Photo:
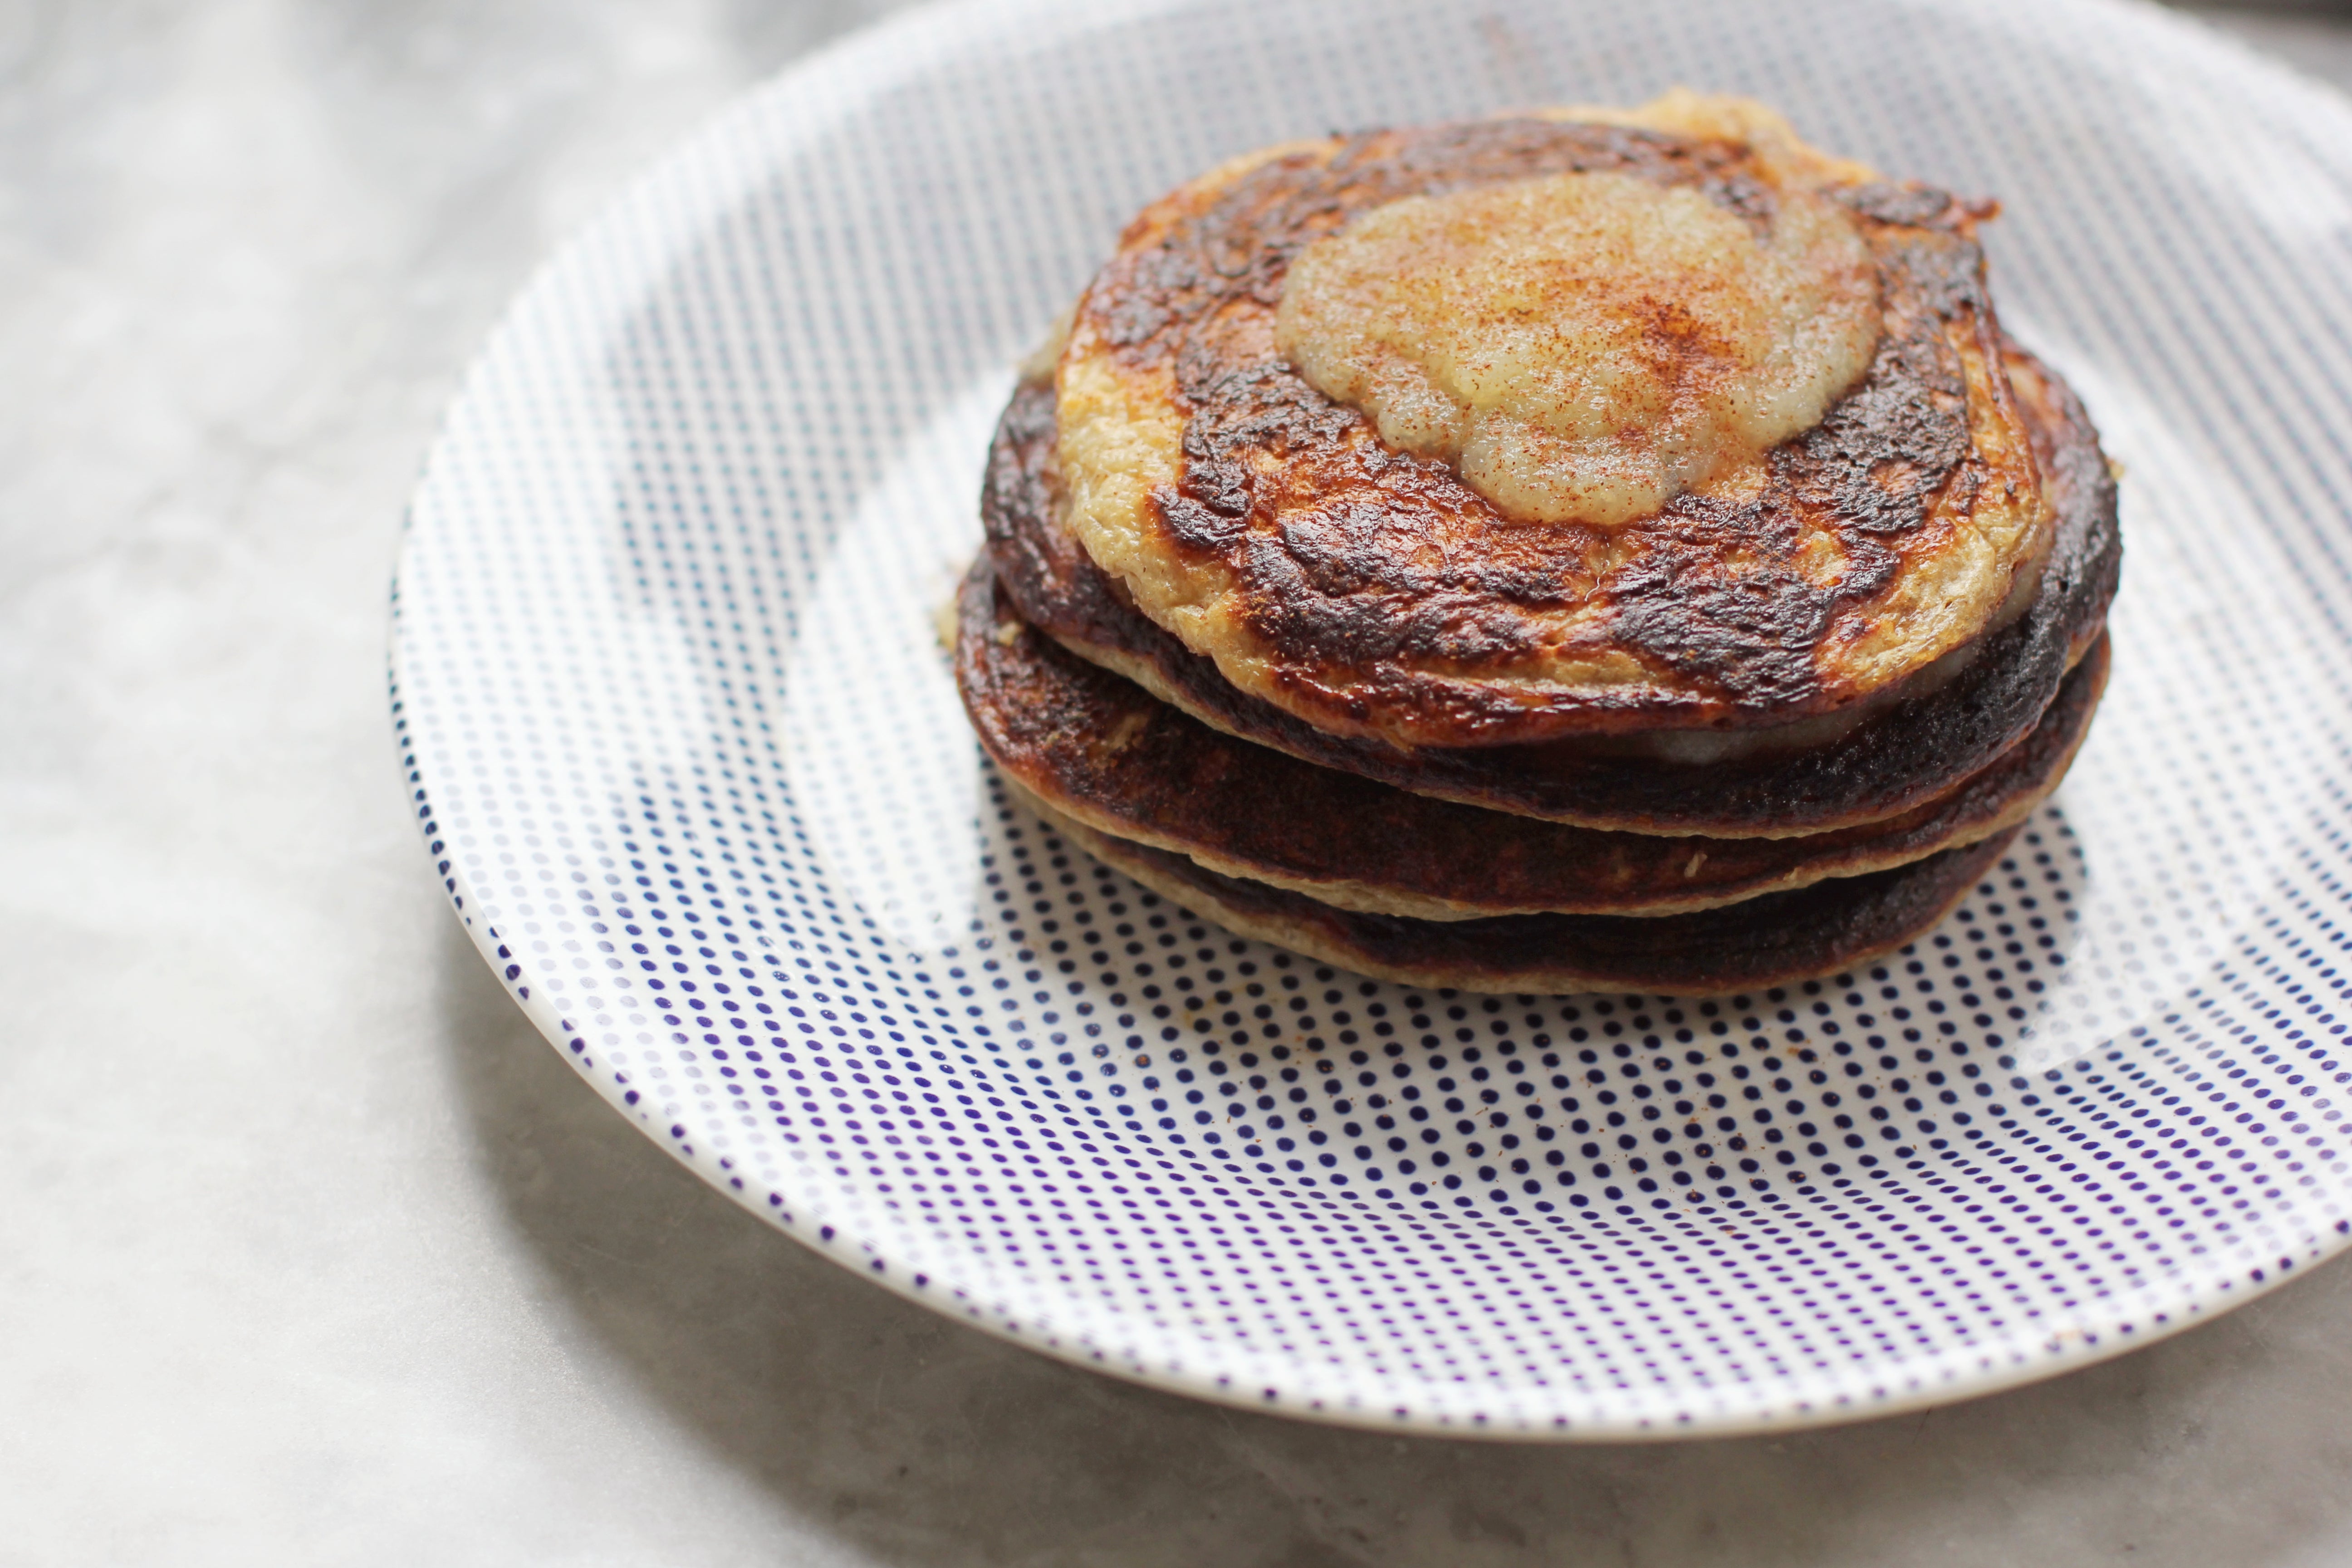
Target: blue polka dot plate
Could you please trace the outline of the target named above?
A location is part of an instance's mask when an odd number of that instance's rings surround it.
[[[2046,1375],[2193,1324],[2329,1256],[2352,1227],[2343,1002],[2352,805],[2344,790],[2352,386],[2352,109],[2179,19],[2105,0],[1495,0],[1476,9],[1405,0],[1011,0],[908,15],[809,62],[730,110],[590,226],[526,289],[474,366],[417,489],[395,597],[394,703],[422,831],[470,934],[550,1041],[623,1115],[739,1204],[884,1288],[1054,1354],[1188,1394],[1328,1421],[1502,1436],[1617,1438],[1767,1429],[1919,1406]],[[1229,153],[1329,127],[1428,121],[1537,101],[1638,100],[1679,81],[1768,98],[1821,144],[2008,205],[1990,241],[2006,319],[2080,388],[2127,477],[2114,685],[2074,773],[1961,910],[1902,955],[1833,981],[1714,1001],[1469,996],[1377,984],[1227,935],[1092,862],[1010,801],[976,751],[934,639],[933,616],[975,544],[980,459],[1015,363],[1149,196]]]

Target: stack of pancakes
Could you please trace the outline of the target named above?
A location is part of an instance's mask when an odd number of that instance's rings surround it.
[[[1974,230],[1990,210],[1814,153],[1757,105],[1678,94],[1636,112],[1564,111],[1285,145],[1223,165],[1146,209],[1013,395],[994,441],[982,504],[988,540],[958,599],[956,676],[983,747],[1037,809],[1088,851],[1197,914],[1341,967],[1415,984],[1518,994],[1609,989],[1692,994],[1762,987],[1862,963],[1925,932],[1981,878],[2073,760],[2108,672],[2104,620],[2120,565],[2114,482],[2082,407],[1995,320]],[[1597,274],[1585,247],[1623,271],[1667,242],[1682,249],[1639,279]],[[1717,299],[1800,301],[1755,329]],[[1455,290],[1465,326],[1429,322]]]

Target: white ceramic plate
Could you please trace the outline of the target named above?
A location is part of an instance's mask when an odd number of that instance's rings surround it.
[[[1055,1353],[1184,1392],[1335,1421],[1505,1435],[1619,1437],[1812,1423],[1973,1394],[2123,1350],[2233,1304],[2342,1246],[2352,1215],[2345,1140],[2346,738],[2352,406],[2352,111],[2178,19],[2099,0],[1004,2],[911,15],[811,61],[732,109],[601,218],[528,289],[474,368],[415,499],[393,637],[395,703],[423,828],[473,937],[565,1058],[651,1138],[754,1212],[888,1289]],[[1990,240],[2006,319],[2080,387],[2128,475],[2114,686],[2074,775],[1964,909],[1903,958],[1835,982],[1717,1003],[1455,996],[1372,984],[1225,936],[1094,865],[1004,800],[958,709],[930,621],[973,543],[980,458],[1013,362],[1089,274],[1139,203],[1214,160],[1278,138],[1559,100],[1637,100],[1676,82],[1767,97],[1824,146],[2009,205]]]

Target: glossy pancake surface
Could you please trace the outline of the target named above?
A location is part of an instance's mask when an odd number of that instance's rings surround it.
[[[1390,201],[1309,244],[1291,260],[1275,318],[1275,347],[1318,391],[1371,417],[1384,447],[1443,463],[1509,521],[1612,526],[1654,513],[1680,492],[1741,485],[1764,452],[1811,426],[1867,370],[1880,334],[1877,268],[1853,214],[1820,190],[1784,184],[1769,205],[1732,207],[1693,187],[1615,173],[1581,171]]]
[[[2037,725],[2068,669],[2096,639],[2117,581],[2121,550],[2114,479],[2080,403],[2045,367],[2011,344],[2006,364],[2059,524],[2032,602],[2015,623],[1979,640],[1972,658],[1940,688],[1895,703],[1843,735],[1795,752],[1696,766],[1608,755],[1574,742],[1484,748],[1402,750],[1383,742],[1330,735],[1225,681],[1216,666],[1139,613],[1125,592],[1056,522],[1055,392],[1037,381],[1017,388],[1000,425],[982,494],[982,517],[1003,589],[1027,623],[1216,729],[1310,762],[1440,798],[1591,827],[1732,837],[1804,835],[1884,820],[1917,808],[1983,768]]]
[[[1242,689],[1325,731],[1416,747],[1475,747],[1604,732],[1768,725],[1836,710],[1898,684],[1983,633],[2046,552],[2052,530],[2027,435],[2005,378],[1970,207],[1939,193],[1892,186],[1802,149],[1763,110],[1742,117],[1715,109],[1656,117],[1696,132],[1528,118],[1338,138],[1228,163],[1145,210],[1082,300],[1056,371],[1060,501],[1068,529],[1148,616]],[[1321,393],[1276,347],[1276,321],[1292,259],[1356,219],[1398,202],[1570,175],[1647,182],[1765,227],[1785,202],[1834,200],[1876,266],[1883,331],[1866,372],[1814,427],[1776,447],[1737,481],[1679,494],[1654,513],[1611,526],[1514,520],[1444,463],[1391,449],[1365,414]]]
[[[1930,930],[1996,865],[2019,828],[1896,868],[1689,913],[1654,918],[1540,913],[1456,921],[1426,921],[1341,910],[1290,890],[1217,875],[1182,856],[1111,837],[1045,811],[1047,820],[1089,853],[1192,912],[1233,931],[1357,973],[1408,984],[1519,995],[1610,990],[1696,996],[1757,990],[1857,967],[1896,950]]]
[[[1060,814],[1110,836],[1182,854],[1217,874],[1265,881],[1349,910],[1440,921],[1527,911],[1666,915],[1905,864],[2014,826],[2057,784],[2086,730],[2107,671],[2105,639],[2074,672],[2036,730],[1980,773],[1945,795],[1886,823],[1800,839],[1664,837],[1577,828],[1443,802],[1307,763],[1221,734],[1024,625],[1000,591],[985,555],[973,567],[961,592],[955,659],[959,689],[986,751],[1027,794]]]

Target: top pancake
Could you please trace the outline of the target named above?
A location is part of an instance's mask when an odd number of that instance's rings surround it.
[[[1323,731],[1416,747],[1471,747],[1667,730],[1751,730],[1801,721],[1891,692],[2021,605],[2052,539],[2051,514],[2002,359],[1972,227],[1980,213],[1940,193],[1889,185],[1806,149],[1767,110],[1684,95],[1611,123],[1528,118],[1347,137],[1271,150],[1217,169],[1145,210],[1081,300],[1055,370],[1058,485],[1065,524],[1148,616],[1214,663],[1227,680]],[[1705,203],[1768,239],[1789,214],[1835,208],[1874,268],[1878,334],[1865,371],[1811,427],[1746,463],[1676,469],[1694,484],[1646,514],[1545,521],[1545,502],[1478,479],[1512,506],[1508,513],[1448,463],[1385,444],[1372,416],[1327,397],[1276,346],[1287,275],[1307,247],[1410,197],[1437,200],[1568,176],[1633,182]],[[1416,426],[1390,404],[1381,416],[1410,446]],[[1317,374],[1347,391],[1344,353]]]

